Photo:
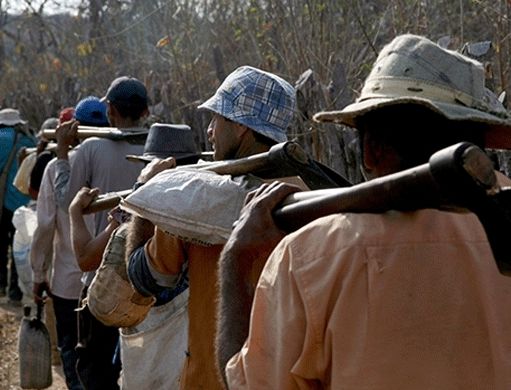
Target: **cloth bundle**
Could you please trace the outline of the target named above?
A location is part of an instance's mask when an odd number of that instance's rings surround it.
[[[210,171],[187,168],[162,171],[122,201],[121,208],[135,215],[145,218],[164,231],[188,241],[205,245],[222,244],[226,242],[232,230],[232,226],[238,217],[247,193],[261,185],[262,181],[256,177],[248,175],[232,177],[228,175],[220,175]]]

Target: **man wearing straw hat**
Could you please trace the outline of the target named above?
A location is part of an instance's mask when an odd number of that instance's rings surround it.
[[[156,295],[164,288],[179,288],[185,278],[189,277],[188,330],[188,349],[179,387],[185,389],[223,389],[214,360],[215,313],[216,309],[215,301],[217,281],[216,276],[218,258],[222,245],[205,246],[190,243],[166,233],[158,228],[144,231],[140,218],[134,218],[132,233],[128,237],[127,253],[131,254],[129,268],[129,276],[135,287],[144,295]],[[294,114],[295,104],[295,92],[293,87],[282,78],[249,66],[242,66],[231,73],[224,81],[213,96],[198,108],[210,111],[213,115],[207,131],[209,141],[213,144],[214,160],[236,159],[268,151],[272,145],[287,140],[286,130]],[[171,167],[176,164],[171,159],[154,162],[152,166]],[[143,173],[139,179],[143,182],[149,178]],[[222,210],[209,210],[209,214],[220,212]],[[151,237],[147,244],[147,231]],[[151,172],[151,164],[147,172]]]
[[[282,185],[271,185],[251,194],[221,257],[220,268],[221,277],[218,346],[218,361],[231,389],[280,389],[311,388],[352,389],[511,388],[511,310],[511,278],[499,273],[485,232],[474,214],[461,214],[429,209],[407,212],[391,211],[379,214],[341,213],[319,219],[286,237],[272,222],[271,211],[292,189]],[[381,51],[357,101],[340,111],[318,113],[314,119],[339,123],[358,128],[362,143],[364,171],[368,178],[376,178],[426,162],[435,151],[461,141],[468,141],[480,146],[502,147],[511,134],[511,122],[508,114],[484,87],[484,72],[480,64],[457,53],[445,50],[423,37],[404,35],[396,38]],[[269,255],[255,291],[245,281],[247,264]],[[251,312],[246,310],[243,302],[252,302]]]

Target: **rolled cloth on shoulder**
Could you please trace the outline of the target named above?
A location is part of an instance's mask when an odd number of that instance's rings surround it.
[[[121,208],[133,214],[148,220],[162,230],[190,242],[206,245],[222,244],[226,242],[231,232],[233,223],[237,220],[247,193],[261,185],[263,181],[253,176],[247,175],[233,177],[229,175],[221,175],[208,171],[187,168],[167,170],[158,174],[141,187],[132,193],[121,202]]]

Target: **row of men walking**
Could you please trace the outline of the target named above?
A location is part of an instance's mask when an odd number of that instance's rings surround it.
[[[73,118],[63,118],[57,126],[55,159],[46,162],[37,196],[37,226],[31,247],[34,299],[39,302],[51,295],[55,311],[59,348],[69,389],[162,388],[202,389],[383,388],[510,388],[509,348],[511,280],[499,272],[486,233],[475,215],[430,209],[403,212],[341,213],[318,219],[290,234],[277,226],[271,214],[289,195],[304,189],[279,180],[257,184],[253,192],[243,188],[240,203],[214,192],[215,179],[176,169],[180,157],[202,157],[201,151],[180,148],[192,131],[154,125],[148,136],[164,129],[168,132],[143,146],[129,141],[129,136],[142,132],[140,122],[148,114],[147,91],[139,80],[132,77],[115,78],[102,99],[91,97],[76,104]],[[356,101],[341,110],[315,114],[316,122],[333,122],[356,128],[360,137],[364,176],[370,181],[426,162],[435,151],[465,140],[482,148],[510,148],[511,116],[484,84],[483,65],[460,54],[442,48],[422,36],[401,35],[383,48]],[[249,66],[240,66],[229,75],[210,98],[197,108],[212,114],[207,133],[215,161],[238,159],[265,152],[285,140],[296,109],[296,90],[280,76]],[[111,311],[133,320],[130,326],[109,326],[96,313],[92,303],[120,299],[115,281],[101,291],[95,289],[106,260],[113,255],[113,238],[123,241],[121,253],[125,282],[141,300],[121,302]],[[98,194],[129,189],[151,209],[131,213],[128,206],[87,216],[85,211]],[[203,228],[215,214],[230,215],[235,222],[223,241],[186,237],[164,220],[179,220],[191,230]],[[126,135],[126,141],[92,137],[76,145],[79,125],[113,126]],[[176,213],[194,209],[196,222],[171,213],[168,199],[172,190],[181,196]],[[2,224],[11,214],[25,199],[14,204],[6,194]],[[12,126],[23,125],[23,120],[5,122],[1,134],[19,134]],[[150,153],[149,148],[169,142],[163,153]],[[509,185],[509,177],[496,173],[501,186]],[[118,311],[121,304],[137,312]]]

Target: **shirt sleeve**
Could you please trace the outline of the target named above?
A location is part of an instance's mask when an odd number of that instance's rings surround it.
[[[299,288],[292,269],[290,257],[282,243],[273,252],[263,270],[256,289],[251,315],[249,336],[241,350],[229,360],[225,370],[229,389],[245,389],[260,388],[271,389],[320,388],[314,380],[305,378],[294,370],[299,360],[303,358],[307,335],[306,312]]]
[[[37,216],[37,227],[34,233],[33,240],[30,253],[30,257],[33,274],[33,281],[36,283],[44,282],[47,278],[48,270],[51,264],[51,260],[53,255],[53,242],[56,220],[56,206],[54,196],[52,189],[52,180],[49,169],[45,169],[40,187],[36,208]]]
[[[128,264],[128,275],[134,287],[143,295],[147,296],[160,294],[164,291],[170,289],[174,289],[182,284],[187,276],[187,261],[181,261],[184,257],[182,243],[176,238],[163,232],[156,227],[154,236],[145,245],[138,248],[131,253]],[[174,269],[178,272],[170,273],[169,269]],[[153,264],[155,262],[161,265],[158,268]],[[160,271],[163,267],[164,271]]]
[[[76,194],[83,186],[90,186],[90,172],[91,164],[89,154],[90,148],[90,144],[85,142],[73,151],[73,163],[69,164],[69,160],[59,159],[57,162],[57,170],[54,181],[56,192],[56,199],[58,206],[67,212],[69,205]]]
[[[69,191],[69,184],[70,172],[71,168],[68,160],[58,159],[56,163],[56,171],[54,187],[55,189],[55,197],[57,205],[62,208],[66,208],[64,206],[66,202],[67,195]]]
[[[159,273],[165,275],[174,275],[179,274],[182,270],[187,257],[186,252],[187,244],[177,237],[167,233],[155,226],[154,236],[146,243],[146,253],[148,261],[153,269]]]
[[[132,284],[139,293],[145,296],[158,295],[164,291],[168,287],[172,288],[176,286],[179,279],[179,275],[165,275],[159,273],[151,267],[147,260],[144,246],[141,246],[132,252],[129,258],[128,267],[128,276]]]

